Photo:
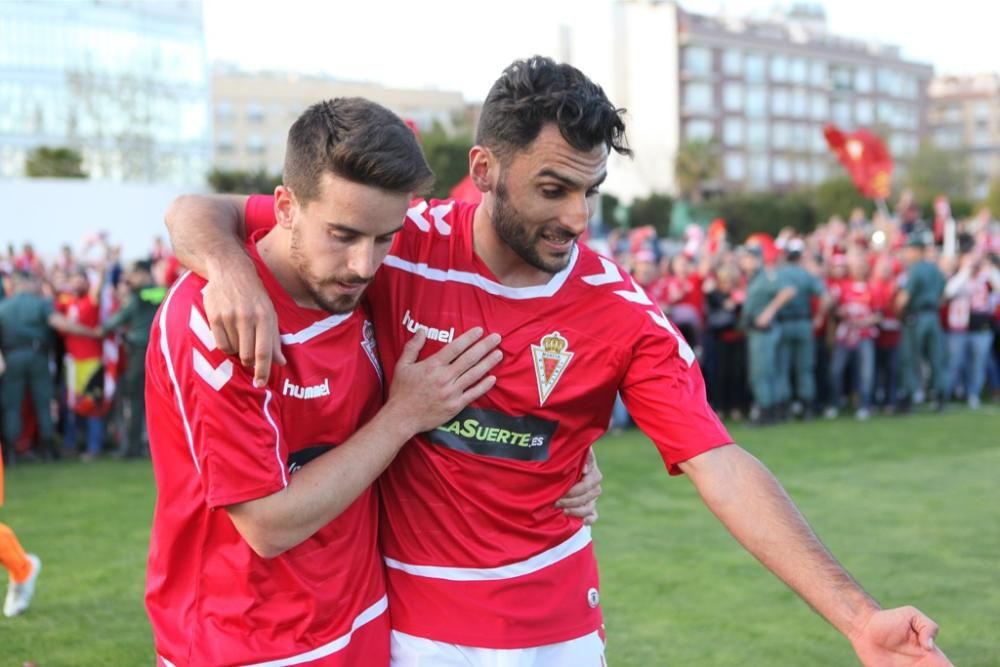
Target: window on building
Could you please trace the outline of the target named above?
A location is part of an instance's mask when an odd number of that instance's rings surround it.
[[[794,162],[794,181],[801,184],[808,183],[810,180],[810,164],[807,160],[799,159]]]
[[[215,105],[215,116],[220,121],[231,121],[234,115],[233,106],[231,102],[227,100],[219,100]]]
[[[871,101],[866,99],[858,99],[855,104],[855,117],[859,125],[864,126],[870,126],[874,121],[874,107]]]
[[[774,122],[771,126],[771,138],[770,143],[772,148],[780,150],[788,149],[790,145],[790,135],[789,124],[785,122]]]
[[[840,99],[832,101],[831,108],[831,114],[834,124],[843,127],[851,127],[853,123],[852,118],[852,114],[850,102],[844,99]]]
[[[262,122],[264,118],[264,107],[258,102],[249,102],[246,107],[246,117],[249,122]]]
[[[816,125],[811,127],[810,132],[810,145],[813,153],[824,154],[828,151],[828,146],[823,131],[822,125]]]
[[[813,120],[827,121],[829,114],[829,100],[826,94],[820,93],[812,93],[810,98],[811,116]]]
[[[743,71],[743,56],[742,51],[730,49],[725,49],[722,55],[722,70],[726,75],[737,76],[742,75]]]
[[[834,91],[843,92],[853,91],[852,71],[848,68],[843,66],[834,66],[830,68],[830,76]]]
[[[263,139],[260,135],[253,134],[248,137],[247,144],[247,152],[251,154],[260,154],[266,152],[266,145]]]
[[[810,73],[809,80],[811,85],[819,87],[825,87],[828,83],[827,66],[825,62],[817,60],[813,60],[810,65]]]
[[[705,76],[712,73],[712,51],[710,48],[697,46],[689,46],[684,49],[684,69],[685,73],[694,75]]]
[[[766,79],[766,62],[764,56],[759,53],[751,53],[746,53],[744,64],[746,81],[750,83],[763,83]]]
[[[812,164],[812,179],[814,183],[819,183],[823,181],[827,178],[828,168],[825,160],[815,160]]]
[[[769,162],[766,154],[755,154],[750,156],[749,161],[749,178],[751,186],[758,189],[765,188],[770,185],[769,166]]]
[[[767,115],[767,89],[763,86],[748,86],[746,90],[746,95],[745,112],[748,117],[762,117]]]
[[[227,131],[219,131],[216,136],[216,151],[220,153],[227,154],[232,153],[234,149],[234,141],[232,133]]]
[[[743,181],[746,176],[746,171],[745,158],[742,153],[729,151],[724,155],[724,172],[726,180],[735,181]]]
[[[799,84],[805,84],[808,80],[808,62],[803,58],[793,58],[790,63],[789,70],[789,77],[792,83]]]
[[[744,143],[745,124],[743,118],[733,117],[725,118],[723,125],[723,140],[726,145],[742,146]]]
[[[802,89],[795,89],[790,96],[790,115],[800,118],[807,118],[809,114],[809,97],[806,91]]]
[[[778,88],[772,88],[771,97],[771,113],[780,116],[785,116],[789,115],[790,109],[789,98],[789,94],[786,89]]]
[[[747,122],[746,131],[746,137],[747,145],[754,148],[766,148],[768,140],[768,129],[766,121],[758,120],[752,120]]]
[[[712,110],[712,86],[705,83],[687,83],[684,87],[684,110],[688,112],[707,112]]]
[[[777,183],[787,183],[791,181],[791,170],[788,158],[778,156],[774,158],[772,164],[774,181]]]
[[[770,76],[773,81],[781,82],[785,82],[789,80],[789,60],[786,56],[779,54],[771,55],[770,64]]]
[[[728,111],[743,111],[743,106],[744,102],[743,95],[744,90],[742,83],[732,82],[727,82],[723,88],[723,108]]]
[[[706,141],[711,139],[714,135],[714,122],[704,119],[688,120],[685,124],[685,136],[687,140],[694,141]]]
[[[854,86],[856,91],[860,93],[868,93],[872,91],[873,82],[871,69],[862,66],[855,71],[854,80]]]

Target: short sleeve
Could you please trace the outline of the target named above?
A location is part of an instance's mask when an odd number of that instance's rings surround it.
[[[259,232],[268,232],[277,224],[274,212],[274,197],[270,195],[252,195],[247,199],[244,214],[246,233],[248,239]]]
[[[666,318],[656,319],[650,317],[643,327],[633,347],[632,358],[620,387],[624,403],[638,427],[654,442],[671,474],[681,474],[678,464],[711,449],[733,443],[731,437],[708,403],[702,372],[692,352],[676,329]]]
[[[286,460],[288,455],[287,446],[280,428],[281,418],[278,404],[270,388],[254,388],[252,370],[244,368],[235,357],[231,357],[204,343],[211,341],[203,313],[192,304],[190,314],[190,327],[187,319],[172,318],[171,325],[183,323],[179,330],[170,331],[171,356],[190,427],[190,444],[199,466],[206,504],[213,509],[271,495],[287,486]]]

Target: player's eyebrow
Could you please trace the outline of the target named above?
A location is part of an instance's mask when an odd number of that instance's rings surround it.
[[[332,230],[337,232],[359,236],[366,236],[368,233],[345,224],[332,222],[326,222],[327,227]],[[403,228],[402,223],[396,227],[386,232],[377,235],[377,237],[389,236],[398,232]]]
[[[577,189],[581,189],[581,184],[576,180],[558,172],[550,168],[544,168],[538,173],[538,177],[548,177],[559,181],[570,188]],[[607,177],[606,169],[588,189],[600,186]]]

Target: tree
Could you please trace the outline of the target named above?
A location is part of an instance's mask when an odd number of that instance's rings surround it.
[[[668,235],[673,201],[669,196],[655,193],[646,198],[634,200],[629,210],[629,227],[634,228],[650,225],[654,227],[659,237],[664,238]]]
[[[968,166],[964,157],[951,151],[938,148],[928,141],[921,143],[920,147],[907,166],[906,184],[913,192],[916,200],[923,210],[927,210],[937,195],[944,194],[954,199],[966,198],[968,191]]]
[[[991,182],[986,199],[982,202],[982,206],[987,207],[991,212],[994,218],[1000,217],[1000,179],[996,179]]]
[[[863,196],[848,176],[832,178],[819,184],[811,192],[812,205],[815,211],[815,216],[818,221],[825,221],[834,215],[839,215],[846,218],[853,209],[859,207],[863,208],[870,217],[874,209],[873,201]]]
[[[436,198],[446,198],[452,188],[460,182],[469,172],[469,151],[473,144],[472,135],[465,131],[450,135],[441,124],[435,121],[433,127],[421,137],[424,154],[435,176],[432,196]]]
[[[216,168],[211,171],[206,178],[215,192],[222,193],[272,194],[275,188],[283,182],[280,174],[269,174],[263,169],[253,172],[238,170],[224,170]]]
[[[675,156],[675,176],[679,191],[682,197],[696,203],[701,201],[705,187],[709,183],[718,179],[721,172],[721,164],[719,146],[714,140],[693,140],[687,141],[680,145]]]
[[[41,146],[30,151],[25,162],[25,175],[30,178],[87,178],[88,174],[82,169],[82,156],[79,151],[66,147],[51,147]]]

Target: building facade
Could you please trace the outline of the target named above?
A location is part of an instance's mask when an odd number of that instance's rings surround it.
[[[937,147],[957,153],[966,157],[969,180],[967,193],[974,199],[983,199],[987,196],[991,182],[1000,181],[1000,75],[994,73],[975,76],[939,76],[932,81],[929,88],[930,106],[928,117],[931,135]]]
[[[131,182],[202,183],[209,167],[211,139],[209,86],[200,0],[159,0],[155,2],[130,2],[126,0],[6,0],[0,11],[0,179],[23,176],[25,158],[34,147],[71,147],[82,153],[84,170],[94,179]]]
[[[213,75],[213,100],[215,133],[214,164],[219,169],[253,171],[261,169],[273,174],[282,172],[288,130],[297,117],[309,106],[321,100],[339,97],[360,96],[382,104],[422,129],[428,129],[436,122],[448,129],[467,117],[468,111],[460,93],[428,90],[407,90],[386,88],[375,84],[337,81],[333,79],[285,73],[250,73],[217,68]]]
[[[650,81],[659,81],[660,95],[654,106],[644,103],[649,91],[622,90],[615,102],[627,107],[636,125],[654,125],[658,131],[641,131],[634,142],[639,151],[653,153],[653,148],[673,154],[687,140],[714,140],[719,146],[722,168],[718,182],[706,184],[708,189],[781,191],[822,181],[835,174],[835,163],[828,152],[822,132],[823,124],[832,122],[846,131],[864,127],[886,137],[889,150],[899,163],[916,153],[925,125],[928,83],[932,75],[931,66],[903,59],[896,47],[872,44],[828,34],[822,9],[802,7],[773,18],[752,19],[702,15],[686,12],[676,2],[624,0],[616,6],[618,30],[616,54],[621,72],[636,66],[658,73],[640,88],[652,87]],[[675,192],[673,168],[634,168],[646,182],[637,190]],[[649,24],[662,27],[655,36],[647,35]],[[655,62],[649,62],[646,52],[655,53]],[[641,42],[659,41],[646,49]],[[636,163],[648,158],[637,152]]]

